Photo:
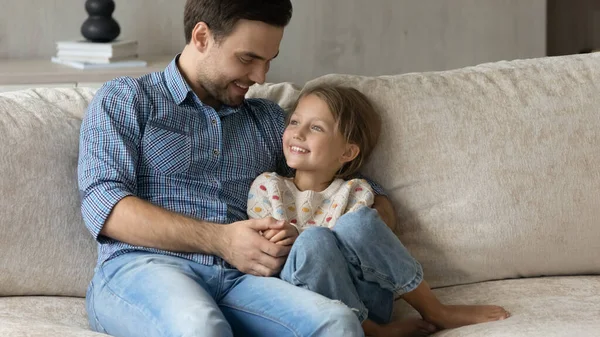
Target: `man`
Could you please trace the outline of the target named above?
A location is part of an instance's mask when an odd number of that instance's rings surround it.
[[[82,123],[78,172],[84,222],[99,244],[98,264],[87,294],[87,308],[91,329],[117,336],[231,336],[235,333],[245,336],[363,336],[361,325],[353,311],[341,303],[271,277],[280,271],[298,233],[292,225],[271,219],[246,220],[246,198],[251,181],[261,172],[286,170],[281,146],[284,118],[282,108],[265,100],[245,100],[244,96],[251,85],[264,82],[271,61],[277,56],[284,29],[291,18],[292,8],[290,0],[187,0],[184,13],[186,46],[164,71],[139,78],[119,78],[106,83],[95,96]],[[259,233],[270,229],[285,231],[289,246],[270,243]],[[377,197],[376,206],[387,223],[393,223],[393,210],[385,197]]]

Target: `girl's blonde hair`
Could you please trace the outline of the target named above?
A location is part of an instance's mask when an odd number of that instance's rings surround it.
[[[338,178],[347,179],[357,172],[367,160],[371,154],[378,141],[381,129],[381,119],[376,109],[369,99],[362,93],[354,88],[334,85],[321,85],[306,89],[301,93],[292,111],[294,111],[300,100],[309,95],[314,95],[325,101],[334,118],[337,129],[348,143],[357,145],[360,150],[358,156],[353,160],[345,164],[335,177]],[[289,122],[291,113],[287,115],[286,126]]]

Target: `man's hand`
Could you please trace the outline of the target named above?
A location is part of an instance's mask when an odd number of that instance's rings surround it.
[[[299,234],[298,229],[294,226],[285,221],[282,229],[271,229],[264,232],[263,236],[268,240],[279,245],[290,246],[294,243]]]
[[[381,218],[392,231],[396,231],[396,214],[392,204],[389,199],[385,196],[380,195],[376,195],[374,199],[374,203],[371,207],[377,210]]]
[[[222,237],[217,248],[219,256],[242,272],[258,276],[271,276],[277,274],[282,268],[291,249],[291,246],[278,244],[270,241],[259,233],[271,230],[281,232],[285,232],[286,224],[282,221],[278,221],[270,217],[262,219],[254,219],[232,223],[233,224],[223,226]]]

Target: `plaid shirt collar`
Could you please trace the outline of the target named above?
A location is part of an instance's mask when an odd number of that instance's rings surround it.
[[[179,70],[177,63],[181,54],[177,54],[164,71],[167,87],[171,94],[176,104],[180,105],[185,102],[188,96],[195,97],[194,101],[196,101],[199,106],[205,108],[209,105],[204,104],[193,91]],[[241,106],[234,107],[223,105],[222,106],[217,113],[221,117],[223,117],[240,111],[244,104],[239,105]]]

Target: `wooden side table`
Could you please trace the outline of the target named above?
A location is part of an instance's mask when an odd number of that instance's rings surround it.
[[[107,81],[122,76],[127,76],[138,77],[148,73],[164,70],[175,55],[156,56],[140,57],[140,59],[147,61],[148,65],[145,67],[123,68],[96,69],[92,70],[81,70],[53,63],[49,60],[36,60],[0,59],[0,92],[12,91],[36,87],[88,87],[97,88]]]

